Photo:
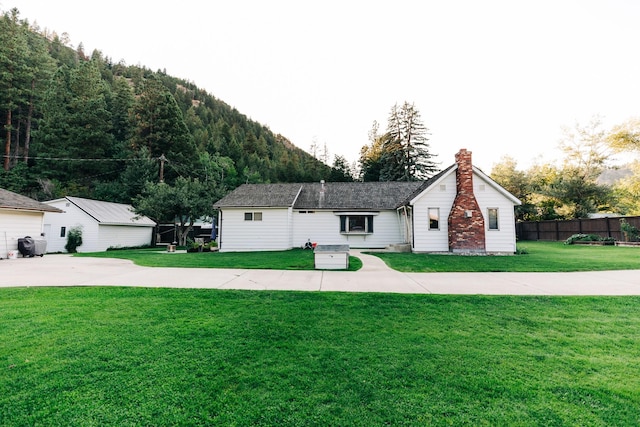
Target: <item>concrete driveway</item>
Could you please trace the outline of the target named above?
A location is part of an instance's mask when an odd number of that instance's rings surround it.
[[[155,268],[137,266],[126,260],[94,258],[80,258],[59,254],[0,261],[0,287],[39,286],[118,286],[270,290],[326,291],[455,294],[520,295],[640,295],[640,270],[562,273],[402,273],[390,269],[379,258],[352,250],[351,254],[363,260],[363,268],[357,272],[325,271],[298,271],[230,269]]]

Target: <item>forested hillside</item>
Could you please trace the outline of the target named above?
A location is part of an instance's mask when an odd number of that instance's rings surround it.
[[[0,23],[0,115],[3,125],[0,187],[43,200],[69,195],[129,203],[141,192],[146,182],[157,182],[162,179],[171,185],[178,177],[198,179],[220,195],[245,182],[305,182],[326,179],[341,173],[319,161],[267,127],[252,120],[191,82],[143,67],[114,62],[99,51],[86,54],[81,44],[75,49],[68,47],[68,41],[54,33],[44,33],[20,18],[18,10],[3,13]]]

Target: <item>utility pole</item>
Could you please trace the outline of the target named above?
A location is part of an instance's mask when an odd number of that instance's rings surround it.
[[[168,160],[163,153],[159,158],[160,162],[160,174],[159,179],[160,183],[163,183],[164,181],[164,163],[169,161]]]

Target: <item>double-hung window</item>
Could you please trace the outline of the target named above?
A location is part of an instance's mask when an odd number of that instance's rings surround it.
[[[487,213],[488,211],[488,229],[491,230],[499,230],[499,223],[498,208],[488,208]]]
[[[440,222],[439,213],[439,208],[428,208],[428,214],[429,224],[428,229],[431,230],[439,230],[439,220]]]

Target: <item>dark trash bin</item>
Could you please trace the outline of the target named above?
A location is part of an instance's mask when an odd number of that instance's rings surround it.
[[[35,242],[33,238],[27,235],[26,237],[18,239],[18,249],[23,257],[33,257],[35,250]]]

